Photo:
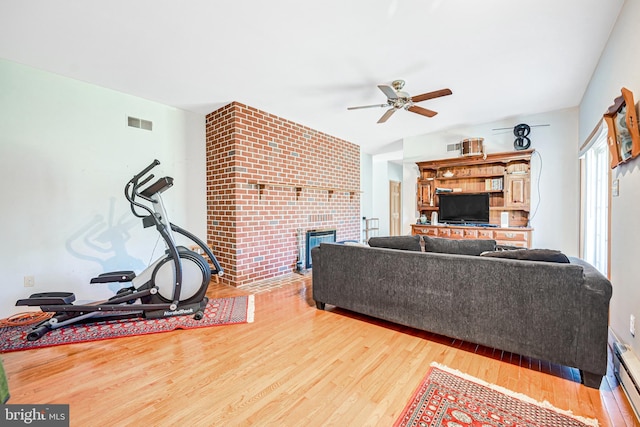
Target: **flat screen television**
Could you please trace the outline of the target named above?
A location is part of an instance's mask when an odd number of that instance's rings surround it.
[[[438,222],[459,224],[466,223],[486,224],[490,221],[489,206],[489,193],[483,193],[465,194],[445,193],[439,195],[439,209]]]

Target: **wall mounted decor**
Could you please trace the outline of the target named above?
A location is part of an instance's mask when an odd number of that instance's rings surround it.
[[[524,123],[516,125],[513,129],[514,135],[516,137],[514,141],[514,149],[519,150],[525,150],[530,148],[531,142],[530,138],[527,136],[530,134],[531,130],[530,126]]]
[[[640,153],[640,133],[638,127],[637,116],[632,92],[626,88],[622,87],[621,91],[622,95],[614,100],[614,104],[610,106],[604,115],[604,119],[608,128],[608,143],[611,161],[611,168],[614,168],[620,164],[638,156]]]

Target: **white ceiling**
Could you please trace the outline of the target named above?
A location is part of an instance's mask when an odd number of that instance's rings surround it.
[[[107,1],[73,0],[3,1],[0,5],[0,57],[179,108],[206,114],[230,102],[237,101],[361,145],[364,152],[377,153],[406,136],[418,135],[456,126],[482,123],[518,116],[578,106],[624,0],[327,0],[321,1],[259,0],[113,0]],[[432,119],[406,111],[399,111],[384,124],[376,123],[385,110],[381,108],[347,111],[348,106],[383,103],[387,100],[375,85],[405,79],[405,91],[413,95],[448,87],[454,95],[417,104],[440,112]]]

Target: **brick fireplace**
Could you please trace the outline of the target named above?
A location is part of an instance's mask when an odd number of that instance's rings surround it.
[[[234,101],[206,116],[207,184],[207,237],[225,271],[224,282],[238,286],[295,271],[300,251],[299,233],[314,229],[336,229],[336,241],[360,239],[360,149],[356,145]]]

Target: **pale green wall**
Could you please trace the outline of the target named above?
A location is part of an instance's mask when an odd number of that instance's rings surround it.
[[[0,261],[2,276],[0,291],[0,318],[25,309],[14,305],[15,301],[38,291],[72,291],[81,300],[93,300],[112,295],[106,285],[89,285],[89,278],[110,269],[133,269],[138,271],[150,262],[158,234],[151,228],[143,230],[139,220],[132,216],[123,195],[124,184],[131,176],[156,158],[162,162],[155,176],[169,175],[175,179],[175,186],[165,193],[171,220],[204,237],[206,227],[204,117],[131,96],[6,61],[0,60],[0,195],[2,201]],[[153,132],[127,127],[127,115],[153,120]],[[24,288],[22,278],[27,275],[34,275],[36,287]],[[156,255],[163,249],[159,243]]]

